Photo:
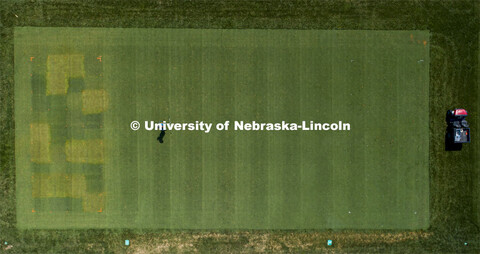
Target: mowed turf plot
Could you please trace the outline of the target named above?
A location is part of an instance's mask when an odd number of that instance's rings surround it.
[[[15,28],[15,94],[17,197],[17,221],[20,228],[147,228],[170,229],[419,229],[429,227],[428,133],[429,35],[428,31],[341,31],[150,29],[47,28]],[[159,131],[148,131],[143,128],[144,121],[164,121],[179,123],[201,121],[212,123],[240,121],[273,122],[349,122],[351,131],[216,131],[167,131],[163,145],[156,141]],[[132,131],[129,124],[135,120],[141,123],[141,130]]]

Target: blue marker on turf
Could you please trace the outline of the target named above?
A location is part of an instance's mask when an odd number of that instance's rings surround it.
[[[125,245],[127,246],[131,245],[130,244],[129,240],[125,240]]]

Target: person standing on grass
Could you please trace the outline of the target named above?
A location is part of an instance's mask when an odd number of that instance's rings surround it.
[[[165,128],[162,123],[162,129],[160,134],[157,138],[157,140],[161,143],[163,143],[163,139],[166,133],[165,130]]]

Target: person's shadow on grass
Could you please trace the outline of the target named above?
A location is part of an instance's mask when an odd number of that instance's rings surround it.
[[[157,138],[157,140],[161,143],[165,142],[163,140],[163,139],[166,133],[165,130],[162,130],[160,134]]]

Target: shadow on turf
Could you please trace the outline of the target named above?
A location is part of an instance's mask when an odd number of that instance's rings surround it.
[[[462,144],[460,143],[455,143],[451,142],[447,132],[449,131],[447,130],[446,129],[445,140],[445,151],[460,151],[462,148]]]
[[[165,142],[163,140],[163,139],[166,133],[165,130],[162,130],[158,137],[157,136],[157,140],[161,143]]]

